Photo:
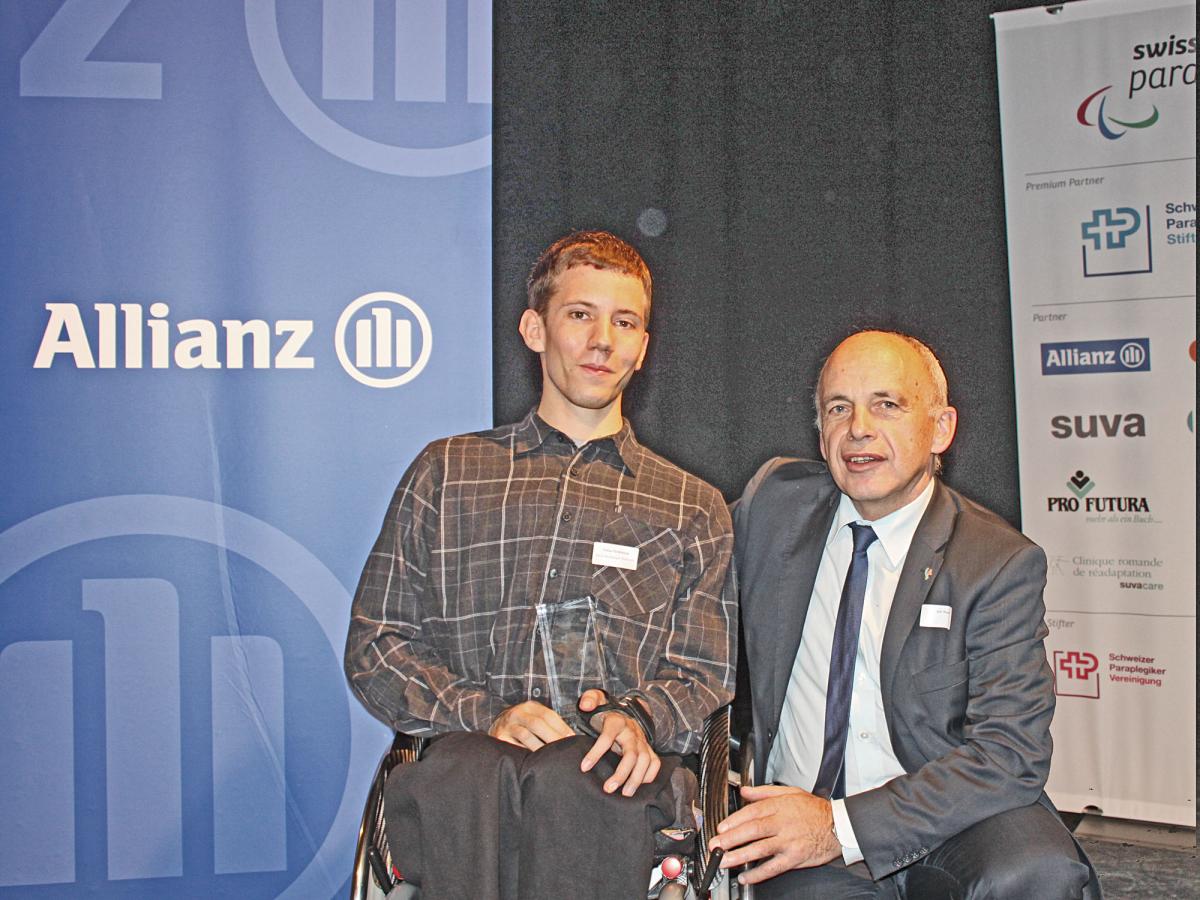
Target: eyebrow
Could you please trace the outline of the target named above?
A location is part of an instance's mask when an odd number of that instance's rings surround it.
[[[589,300],[580,299],[576,300],[564,300],[562,306],[580,306],[592,311],[596,311],[598,307],[596,303]],[[626,315],[633,316],[641,320],[643,319],[643,313],[631,308],[619,308],[613,311],[612,315]]]
[[[884,390],[879,390],[871,393],[871,399],[882,399],[886,398],[893,399],[903,403],[909,403],[909,398],[903,393],[898,391]],[[821,399],[822,405],[835,401],[850,402],[854,402],[851,398],[843,394],[832,394]]]

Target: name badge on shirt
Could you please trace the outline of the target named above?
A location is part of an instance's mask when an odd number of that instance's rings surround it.
[[[920,626],[933,628],[950,629],[952,610],[949,605],[925,604],[921,606]]]
[[[630,570],[636,570],[639,556],[639,547],[599,542],[594,542],[591,561],[594,565],[607,566]]]

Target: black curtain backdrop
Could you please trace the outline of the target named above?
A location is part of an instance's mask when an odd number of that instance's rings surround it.
[[[992,12],[1030,3],[976,2],[590,2],[498,3],[495,8],[494,387],[496,422],[517,419],[537,400],[537,363],[517,336],[526,273],[540,249],[570,228],[609,228],[640,247],[656,279],[649,358],[627,395],[626,411],[644,443],[712,482],[731,500],[759,465],[775,453],[817,456],[811,396],[820,360],[847,332],[863,326],[905,330],[930,344],[943,361],[960,418],[957,442],[947,457],[947,481],[1019,525],[1013,374]]]

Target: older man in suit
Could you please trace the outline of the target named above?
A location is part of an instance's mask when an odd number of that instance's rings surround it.
[[[1099,893],[1089,865],[1043,791],[1051,757],[1052,675],[1044,653],[1044,552],[996,516],[941,483],[939,457],[954,439],[958,412],[948,404],[945,377],[935,355],[914,337],[868,330],[843,340],[822,367],[815,399],[823,463],[782,458],[768,461],[749,483],[734,513],[744,632],[752,693],[755,769],[763,786],[743,788],[746,805],[721,823],[711,846],[725,849],[724,867],[752,864],[739,880],[758,884],[756,897],[1075,898]]]

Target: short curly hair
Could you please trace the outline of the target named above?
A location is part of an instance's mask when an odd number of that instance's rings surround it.
[[[607,231],[573,231],[557,240],[544,251],[531,269],[527,282],[527,306],[541,316],[545,315],[559,276],[573,266],[588,265],[598,269],[621,272],[641,280],[646,298],[646,317],[649,317],[652,293],[652,280],[648,266],[635,248],[622,239]]]

